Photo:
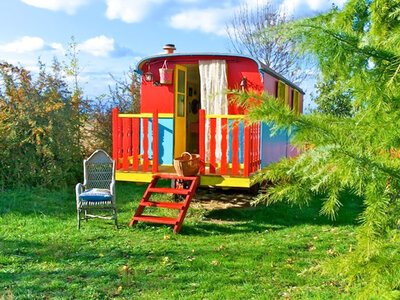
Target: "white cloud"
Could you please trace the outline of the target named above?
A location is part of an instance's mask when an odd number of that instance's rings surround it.
[[[18,53],[22,53],[40,50],[44,47],[45,44],[43,39],[39,37],[35,37],[25,36],[21,38],[9,43],[0,45],[0,51]]]
[[[208,8],[206,9],[197,9],[187,10],[177,14],[173,15],[169,20],[169,25],[173,28],[177,29],[198,30],[207,33],[214,33],[218,35],[226,35],[225,24],[226,20],[230,17],[231,13],[231,9],[225,8]]]
[[[102,56],[106,57],[107,56],[115,49],[114,44],[114,40],[113,38],[109,38],[103,35],[101,35],[87,40],[81,44],[79,45],[79,49],[82,51],[89,53],[95,56]]]
[[[348,0],[284,0],[280,6],[280,8],[285,14],[290,15],[294,15],[299,12],[307,13],[314,12],[320,12],[328,10],[332,7],[332,3],[342,8],[347,1]]]
[[[65,54],[65,50],[62,44],[60,43],[51,43],[50,46],[52,49],[63,54],[64,52]]]
[[[71,14],[75,13],[78,8],[88,3],[90,1],[88,0],[20,0],[23,2],[27,4],[35,7],[47,9],[55,11],[64,11],[70,14]]]
[[[142,21],[148,14],[154,4],[159,4],[164,2],[167,0],[106,0],[107,6],[106,14],[107,18],[112,19],[120,19],[127,23],[133,23]]]
[[[176,29],[197,30],[207,33],[213,33],[219,35],[227,35],[226,30],[226,25],[233,14],[235,10],[239,9],[242,5],[246,6],[249,10],[254,10],[261,6],[270,3],[274,6],[278,7],[284,13],[295,17],[304,16],[309,16],[319,12],[327,11],[334,4],[341,8],[348,0],[239,0],[240,5],[236,0],[234,5],[232,1],[223,3],[225,6],[221,8],[189,9],[176,14],[168,18],[168,22],[169,26]],[[175,0],[178,1],[192,1],[190,0]]]

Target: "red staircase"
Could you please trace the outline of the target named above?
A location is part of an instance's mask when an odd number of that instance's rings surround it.
[[[139,221],[165,224],[174,226],[173,232],[177,234],[180,230],[186,214],[199,182],[199,177],[183,177],[175,175],[159,174],[153,176],[153,178],[146,190],[141,201],[140,202],[135,214],[131,220],[129,226],[133,226]],[[162,217],[143,215],[144,207],[156,207],[180,210],[179,214],[177,218]],[[184,201],[179,203],[173,202],[166,202],[150,201],[151,193],[165,193],[185,196],[184,197]],[[180,184],[179,188],[156,187],[156,185],[159,179],[166,179],[175,180],[175,182],[184,182],[189,185],[188,189],[184,188],[185,184]]]

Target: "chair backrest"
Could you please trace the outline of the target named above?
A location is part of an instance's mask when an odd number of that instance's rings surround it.
[[[115,163],[110,157],[104,150],[96,150],[90,157],[83,162],[84,166],[84,183],[87,188],[92,188],[109,189],[111,184],[114,180],[115,167]]]

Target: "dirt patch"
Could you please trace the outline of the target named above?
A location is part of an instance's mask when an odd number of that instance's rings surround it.
[[[230,189],[204,188],[197,189],[191,206],[199,208],[203,208],[209,210],[250,207],[250,203],[253,199],[254,195],[246,191],[240,190]]]

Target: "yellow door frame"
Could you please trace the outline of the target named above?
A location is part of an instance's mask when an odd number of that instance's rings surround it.
[[[187,112],[186,108],[187,104],[187,68],[184,66],[176,64],[175,67],[174,86],[175,84],[174,99],[174,158],[179,157],[182,153],[186,151],[186,124]]]

